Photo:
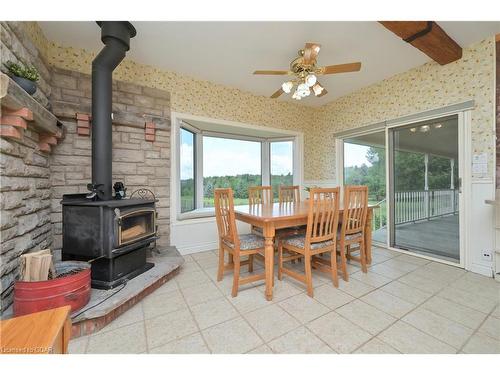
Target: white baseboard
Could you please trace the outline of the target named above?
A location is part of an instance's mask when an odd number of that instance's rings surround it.
[[[493,270],[491,266],[490,267],[483,265],[475,263],[473,263],[470,268],[469,271],[480,274],[484,276],[490,277],[494,277]]]
[[[218,245],[217,241],[212,241],[208,242],[195,244],[190,244],[187,246],[176,246],[181,255],[185,255],[202,252],[214,250],[218,249]]]

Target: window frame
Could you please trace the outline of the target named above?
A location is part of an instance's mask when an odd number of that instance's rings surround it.
[[[174,123],[175,127],[172,142],[175,147],[174,167],[176,171],[175,182],[176,191],[172,194],[172,204],[175,208],[175,216],[177,221],[202,218],[213,217],[215,214],[213,207],[203,207],[203,136],[249,141],[261,142],[261,180],[262,185],[269,185],[271,180],[270,151],[272,142],[289,141],[293,142],[293,159],[292,163],[293,173],[293,185],[302,185],[302,148],[303,139],[301,133],[283,130],[284,135],[277,137],[262,137],[236,134],[228,132],[218,132],[199,129],[187,123],[188,119],[182,121],[183,117],[179,116]],[[180,132],[182,128],[194,134],[195,138],[195,148],[194,153],[195,161],[194,165],[195,181],[195,206],[194,210],[181,213],[181,205],[173,202],[174,200],[180,202],[181,193],[180,168]],[[269,131],[267,127],[259,127],[265,131]],[[241,129],[247,126],[241,126],[232,125]],[[284,133],[293,133],[289,135]]]
[[[198,134],[194,131],[187,127],[181,126],[179,129],[179,151],[178,156],[179,154],[178,162],[179,166],[178,171],[179,169],[179,201],[182,201],[182,181],[180,177],[180,166],[181,162],[180,153],[180,148],[182,143],[180,142],[181,138],[181,130],[185,130],[193,135],[193,192],[194,198],[193,200],[194,206],[193,210],[182,212],[182,204],[179,205],[179,210],[180,214],[185,214],[197,210],[197,183],[198,185],[197,176],[197,146]]]

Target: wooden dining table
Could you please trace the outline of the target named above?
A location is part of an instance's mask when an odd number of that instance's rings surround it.
[[[300,201],[302,202],[246,205],[235,206],[235,216],[237,220],[250,224],[256,227],[262,228],[263,235],[265,240],[265,294],[267,300],[272,300],[273,296],[274,254],[274,241],[276,230],[280,229],[293,227],[307,224],[309,205],[309,201]],[[365,232],[365,237],[367,264],[371,264],[371,247],[372,229],[371,225],[374,205],[369,205],[368,210]],[[343,214],[343,207],[339,207],[339,211],[340,221]]]

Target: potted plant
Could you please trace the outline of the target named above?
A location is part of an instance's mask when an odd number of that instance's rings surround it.
[[[303,189],[309,194],[310,194],[311,189],[316,188],[319,186],[313,185],[311,186],[307,186]],[[310,198],[308,197],[307,197],[306,200]]]
[[[4,65],[8,70],[11,76],[11,78],[29,94],[32,95],[34,94],[37,88],[36,83],[39,79],[39,74],[35,67],[30,65],[22,64],[15,63],[11,61],[7,61]]]

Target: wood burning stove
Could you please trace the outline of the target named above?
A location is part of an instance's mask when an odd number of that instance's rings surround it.
[[[92,62],[92,183],[88,185],[89,194],[65,194],[62,201],[63,213],[63,245],[62,254],[63,260],[82,260],[91,262],[92,287],[107,289],[112,288],[140,274],[154,265],[146,262],[147,251],[156,240],[156,222],[155,199],[123,199],[126,191],[122,183],[115,183],[115,198],[112,193],[112,72],[121,62],[129,49],[130,39],[136,35],[136,31],[130,22],[116,21],[97,22],[101,29],[101,39],[105,46]]]
[[[81,260],[90,261],[92,265],[92,287],[108,289],[120,284],[151,268],[153,265],[146,262],[146,252],[156,240],[156,219],[155,200],[135,199],[128,199],[101,201],[91,201],[87,199],[85,194],[69,194],[63,196],[63,260]]]

